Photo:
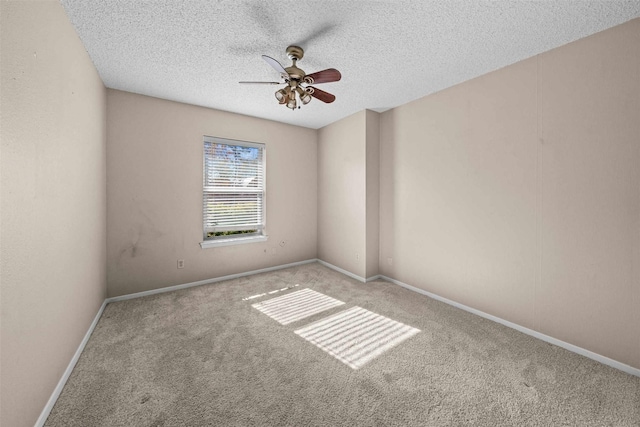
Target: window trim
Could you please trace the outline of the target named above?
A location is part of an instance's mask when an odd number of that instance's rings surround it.
[[[259,231],[253,235],[242,234],[220,237],[213,239],[205,239],[206,233],[204,225],[204,205],[203,205],[201,222],[202,240],[200,243],[202,249],[240,244],[253,243],[267,241],[268,237],[267,231],[266,204],[267,193],[266,174],[267,155],[266,144],[204,135],[202,140],[203,166],[203,178],[205,172],[204,167],[206,161],[205,148],[205,143],[221,144],[262,149],[262,171],[263,175],[262,204],[261,212],[262,214],[262,225],[258,227]],[[204,203],[205,190],[203,185],[201,197],[202,203]]]
[[[240,237],[244,235],[239,234],[238,237],[232,237],[232,238],[209,240],[205,240],[199,243],[202,249],[205,249],[215,247],[227,246],[241,244],[261,242],[268,240],[268,235],[253,235],[249,237]]]

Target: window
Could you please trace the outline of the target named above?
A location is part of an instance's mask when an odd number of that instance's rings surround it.
[[[203,208],[203,248],[231,244],[252,242],[266,240],[265,227],[265,150],[264,144],[230,140],[204,136]]]

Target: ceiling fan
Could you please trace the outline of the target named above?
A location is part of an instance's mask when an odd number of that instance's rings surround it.
[[[296,66],[297,61],[301,59],[304,55],[303,49],[298,46],[289,46],[286,50],[287,55],[293,62],[292,66],[285,68],[276,60],[266,55],[262,55],[263,59],[279,73],[283,81],[279,82],[263,82],[241,81],[240,84],[269,84],[274,85],[285,84],[285,87],[275,92],[275,96],[279,103],[284,105],[293,110],[300,107],[296,98],[297,97],[301,104],[305,105],[309,103],[313,97],[329,104],[335,100],[335,96],[329,93],[309,85],[324,83],[335,82],[341,80],[341,75],[339,71],[333,68],[320,71],[307,75],[304,71]]]

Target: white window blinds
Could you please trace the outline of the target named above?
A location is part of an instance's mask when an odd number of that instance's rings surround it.
[[[265,151],[264,144],[251,143],[208,137],[204,137],[203,211],[204,239],[243,237],[249,234],[262,234],[264,226],[265,184]]]

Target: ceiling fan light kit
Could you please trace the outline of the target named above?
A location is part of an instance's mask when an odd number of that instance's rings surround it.
[[[248,84],[285,84],[285,87],[280,89],[275,92],[275,96],[279,104],[283,104],[292,110],[300,107],[296,98],[299,98],[300,104],[305,105],[309,103],[313,97],[329,104],[335,100],[335,96],[327,92],[322,91],[309,85],[333,82],[341,80],[341,75],[339,71],[333,68],[324,70],[307,75],[303,70],[297,67],[297,61],[303,58],[304,54],[304,50],[298,46],[289,46],[286,50],[287,55],[292,61],[292,66],[285,68],[276,60],[266,55],[262,55],[263,59],[278,72],[283,80],[282,82],[254,82],[244,81],[239,83]]]
[[[311,100],[311,95],[306,91],[299,87],[296,90],[301,101],[304,105],[308,104]]]
[[[285,104],[287,103],[287,99],[289,96],[290,89],[291,88],[287,87],[284,89],[279,89],[279,90],[275,92],[276,99],[278,100],[280,104]]]

